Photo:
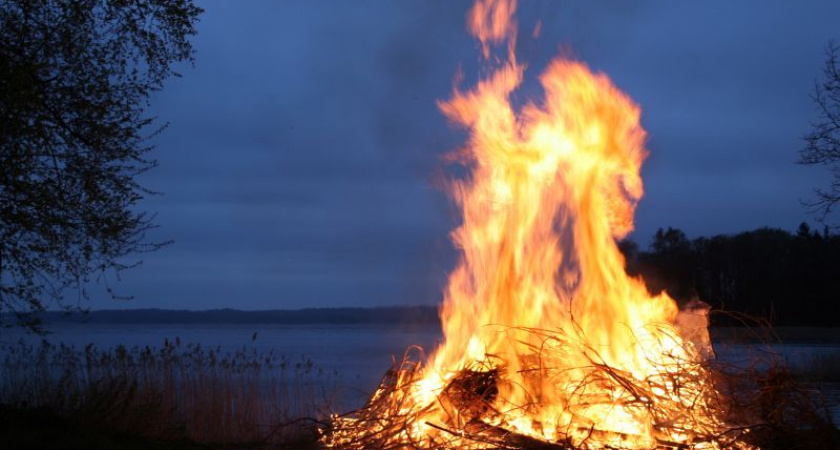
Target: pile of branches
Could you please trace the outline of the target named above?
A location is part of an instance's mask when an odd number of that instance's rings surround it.
[[[551,442],[517,432],[505,423],[505,413],[519,408],[525,416],[536,417],[541,405],[536,394],[532,403],[523,405],[504,405],[504,412],[497,409],[506,402],[497,398],[500,387],[511,381],[505,379],[505,362],[496,357],[461,370],[449,377],[446,386],[436,392],[435,402],[423,404],[416,401],[416,384],[423,380],[422,352],[410,351],[384,377],[375,393],[363,408],[333,419],[322,440],[326,447],[350,450],[371,449],[472,449],[563,450],[604,448],[632,448],[633,436],[598,429],[598,424],[581,417],[575,430],[554,430],[559,438]],[[620,392],[621,407],[653,418],[658,437],[654,448],[668,449],[707,448],[735,449],[750,448],[744,443],[751,426],[725,426],[719,418],[745,417],[732,409],[734,405],[716,384],[727,379],[719,377],[704,364],[684,361],[685,366],[664,370],[656,376],[640,380],[629,373],[606,364],[595,354],[584,369],[585,375],[576,386],[558,385],[568,396],[572,415],[576,404],[586,408],[598,404],[614,404],[616,400],[603,392]],[[541,377],[548,380],[561,379],[567,368],[559,368],[563,353],[556,344],[565,341],[543,330],[527,330],[539,334],[554,345],[543,345],[533,351],[532,364],[520,364],[524,378]],[[690,444],[667,439],[674,434],[690,435]],[[598,443],[606,440],[610,442],[608,447]],[[704,386],[702,392],[696,390],[696,386]],[[741,419],[730,423],[746,423]],[[556,349],[546,355],[548,348]]]
[[[602,392],[621,392],[620,405],[627,410],[643,412],[653,418],[656,440],[653,449],[690,449],[695,448],[742,449],[761,448],[765,450],[791,448],[808,441],[808,448],[840,448],[840,441],[825,404],[812,390],[802,388],[785,372],[781,362],[758,369],[737,368],[720,363],[681,362],[679,366],[643,380],[592,357],[579,386],[568,389],[571,411],[578,405],[585,408],[600,402],[605,404],[616,401]],[[598,429],[598,424],[581,419],[587,429],[556,430],[557,439],[551,442],[518,432],[504,421],[505,412],[519,407],[527,417],[540,408],[538,400],[526,405],[508,405],[500,412],[499,390],[505,383],[505,362],[498,360],[479,362],[452,375],[431,404],[416,401],[417,384],[423,381],[422,350],[411,349],[388,371],[368,403],[360,409],[341,416],[334,416],[330,426],[321,431],[324,447],[347,450],[378,449],[441,449],[565,450],[638,448],[633,444],[633,436]],[[537,351],[535,362],[524,370],[526,376],[558,378],[560,369],[552,368],[545,344]],[[541,330],[528,330],[543,334],[547,340],[558,339]],[[667,438],[673,435],[689,436],[680,442]],[[596,394],[586,386],[602,388]]]

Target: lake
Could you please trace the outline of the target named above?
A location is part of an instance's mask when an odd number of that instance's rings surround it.
[[[219,348],[223,351],[254,350],[265,353],[271,351],[278,355],[284,355],[293,361],[304,357],[313,362],[314,367],[326,374],[321,378],[335,384],[342,392],[342,400],[351,407],[360,406],[369,395],[392,364],[393,358],[401,359],[408,346],[416,345],[433,350],[441,336],[438,326],[400,327],[380,325],[214,325],[200,324],[166,325],[148,324],[132,325],[63,323],[51,326],[47,340],[56,344],[61,343],[81,348],[91,343],[101,348],[110,348],[122,345],[129,347],[160,347],[166,340],[200,344],[205,348]],[[22,340],[29,343],[38,343],[42,339],[15,328],[0,331],[0,344],[12,344]]]
[[[147,324],[129,325],[60,323],[52,326],[48,340],[53,343],[63,343],[81,348],[91,343],[103,349],[123,345],[127,347],[160,347],[166,340],[187,343],[200,343],[204,348],[217,347],[224,351],[253,350],[284,355],[293,360],[306,357],[325,374],[323,379],[339,388],[343,405],[350,408],[360,406],[392,364],[394,358],[401,359],[407,348],[416,344],[430,352],[441,339],[440,327],[427,325],[403,326],[373,325],[300,325],[243,324],[229,325],[203,324],[165,325]],[[806,367],[816,359],[834,358],[840,362],[840,341],[822,342],[799,339],[793,342],[774,345],[772,350],[764,346],[727,343],[716,343],[718,358],[727,361],[751,364],[757,356],[768,351],[775,351],[795,367]],[[17,329],[0,330],[0,344],[11,344],[23,340],[30,343],[37,343],[42,339]],[[818,383],[819,387],[834,405],[834,416],[840,420],[840,385],[833,383]]]

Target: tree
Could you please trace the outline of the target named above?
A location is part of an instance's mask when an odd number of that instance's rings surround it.
[[[190,0],[0,0],[0,308],[4,324],[21,324],[38,331],[37,312],[53,304],[68,310],[81,310],[91,281],[102,281],[113,296],[107,279],[138,262],[125,261],[129,255],[158,249],[163,243],[146,241],[146,232],[153,227],[153,216],[137,209],[138,202],[152,192],[140,185],[135,177],[157,165],[149,156],[149,138],[165,128],[146,113],[150,97],[171,76],[179,76],[172,66],[180,62],[192,62],[194,50],[189,40],[202,10]],[[65,300],[66,292],[74,293],[74,301]]]
[[[669,227],[665,230],[659,228],[656,232],[650,246],[654,253],[666,255],[680,255],[689,253],[691,250],[691,242],[682,230]]]
[[[655,267],[655,270],[647,269],[654,275],[646,282],[651,292],[658,292],[664,289],[681,304],[685,303],[696,297],[695,287],[696,267],[696,258],[692,243],[682,230],[669,227],[665,230],[659,228],[652,239],[649,252],[642,261],[647,265]]]
[[[816,199],[806,204],[816,212],[820,212],[822,221],[826,219],[840,200],[840,45],[832,41],[826,46],[826,59],[823,69],[823,79],[816,83],[815,91],[812,97],[818,111],[818,117],[812,124],[811,131],[804,137],[806,145],[800,152],[799,164],[828,166],[833,174],[833,180],[827,189],[819,188],[815,190]]]

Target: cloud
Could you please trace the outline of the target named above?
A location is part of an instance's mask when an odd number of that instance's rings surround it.
[[[142,178],[147,185],[166,194],[148,199],[142,206],[160,215],[155,237],[176,240],[174,245],[146,257],[144,266],[127,274],[119,290],[138,295],[133,307],[203,308],[229,306],[245,308],[434,303],[455,257],[446,233],[458,223],[445,196],[431,181],[441,165],[440,156],[461,144],[464,132],[452,129],[439,113],[435,102],[450,95],[455,72],[461,67],[468,85],[478,75],[476,44],[465,33],[463,23],[470,2],[319,1],[247,2],[208,2],[198,31],[196,69],[185,68],[154,100],[153,112],[172,126],[156,140],[160,166]],[[646,196],[639,207],[637,239],[644,244],[658,226],[680,226],[693,235],[732,232],[763,225],[791,228],[807,217],[798,202],[821,177],[812,169],[795,166],[796,150],[814,112],[807,96],[822,63],[822,46],[832,36],[840,6],[831,2],[762,2],[761,7],[721,0],[716,2],[664,3],[521,2],[519,55],[528,62],[532,78],[558,53],[576,55],[607,74],[642,105],[652,155],[644,169]],[[531,78],[517,98],[539,95],[538,85]],[[537,19],[543,23],[540,39],[528,37]],[[116,307],[98,297],[95,307]]]

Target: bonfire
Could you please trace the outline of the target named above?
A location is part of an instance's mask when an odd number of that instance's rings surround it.
[[[516,58],[515,0],[478,0],[468,14],[468,28],[479,41],[487,73],[472,90],[457,90],[438,106],[450,121],[469,130],[469,141],[453,158],[469,169],[469,175],[450,184],[452,194],[463,219],[451,236],[462,257],[449,278],[440,314],[445,340],[428,356],[412,350],[384,379],[362,410],[334,419],[322,439],[326,447],[344,449],[490,449],[503,448],[566,449],[699,449],[750,448],[743,439],[750,429],[732,421],[728,399],[718,390],[709,362],[713,355],[708,333],[707,307],[699,301],[682,310],[666,293],[651,295],[642,280],[627,276],[617,242],[633,230],[634,208],[644,192],[639,170],[647,154],[639,107],[603,74],[593,72],[582,63],[562,58],[555,59],[540,76],[545,98],[515,108],[510,97],[524,80],[525,68]]]

